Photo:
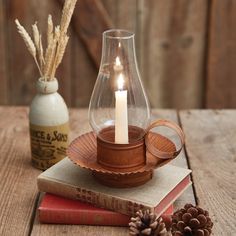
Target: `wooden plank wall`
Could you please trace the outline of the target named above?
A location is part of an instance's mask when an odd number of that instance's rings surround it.
[[[234,63],[236,46],[235,39],[236,31],[234,24],[236,5],[232,0],[225,1],[215,0],[208,1],[170,0],[127,0],[80,0],[77,5],[70,29],[70,39],[63,62],[57,73],[60,84],[60,92],[69,106],[84,107],[88,106],[89,101],[96,78],[101,50],[102,31],[111,27],[122,28],[134,31],[136,35],[136,47],[139,66],[144,84],[152,106],[166,108],[195,108],[210,107],[215,108],[236,107],[236,98],[234,94],[236,83],[234,77],[236,73]],[[59,23],[63,0],[42,1],[32,0],[0,0],[0,104],[21,105],[28,105],[35,94],[34,84],[38,76],[37,70],[30,55],[26,50],[22,40],[17,33],[13,19],[18,18],[29,31],[33,22],[38,21],[41,28],[45,30],[47,15],[51,13],[55,22]]]
[[[208,53],[207,76],[208,78],[207,83],[206,106],[213,108],[220,108],[224,107],[231,108],[236,108],[236,65],[235,67],[236,59],[236,31],[235,27],[236,17],[236,1],[230,0],[225,1],[217,0],[213,0],[210,10],[209,31],[209,42]]]
[[[5,5],[2,3],[4,2],[0,0],[0,103],[3,104],[7,104],[8,102],[8,87],[7,74],[6,55],[6,44],[5,35],[6,37],[5,31],[5,27],[2,27],[6,24],[5,9]]]
[[[203,0],[193,1],[186,0],[176,1],[169,0],[163,1],[158,1],[154,0],[148,1],[143,0],[140,10],[141,20],[141,51],[140,55],[142,60],[141,64],[143,77],[145,81],[151,103],[155,107],[173,107],[178,108],[197,107],[201,107],[203,104],[202,98],[204,74],[203,75],[204,63],[205,43],[207,11],[207,1]]]

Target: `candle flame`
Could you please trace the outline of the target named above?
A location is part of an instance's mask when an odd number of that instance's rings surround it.
[[[117,66],[121,66],[121,62],[119,57],[117,56],[115,60],[115,65]]]
[[[119,91],[120,90],[123,90],[124,82],[124,77],[122,73],[120,74],[119,74],[117,82],[118,86]]]

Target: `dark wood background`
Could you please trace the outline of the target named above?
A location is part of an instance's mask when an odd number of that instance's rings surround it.
[[[236,1],[232,0],[150,0],[79,0],[71,23],[69,44],[62,63],[57,73],[60,86],[60,92],[69,106],[87,107],[96,78],[100,60],[102,31],[113,27],[131,30],[136,33],[136,46],[139,65],[143,81],[151,103],[152,107],[177,108],[236,108]],[[14,19],[18,18],[29,31],[33,22],[38,21],[40,27],[45,33],[47,17],[50,12],[55,22],[59,23],[63,0],[0,0],[0,104],[13,105],[28,105],[35,94],[34,86],[39,74],[31,57],[27,51],[23,42],[16,30]]]

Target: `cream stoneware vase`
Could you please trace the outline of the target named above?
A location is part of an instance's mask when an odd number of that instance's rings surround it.
[[[56,78],[50,81],[45,81],[42,77],[37,82],[36,86],[37,94],[34,98],[30,106],[29,116],[30,126],[30,134],[31,148],[32,164],[37,168],[44,170],[48,168],[62,159],[66,156],[66,150],[68,146],[69,124],[69,118],[68,109],[61,95],[57,92],[58,88],[58,82]]]

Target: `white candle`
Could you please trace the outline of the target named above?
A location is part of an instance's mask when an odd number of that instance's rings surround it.
[[[117,83],[118,85],[118,91],[115,92],[115,98],[116,102],[115,109],[115,143],[120,144],[128,144],[128,123],[127,104],[127,90],[123,90],[124,80],[123,74],[121,72],[118,77]]]

